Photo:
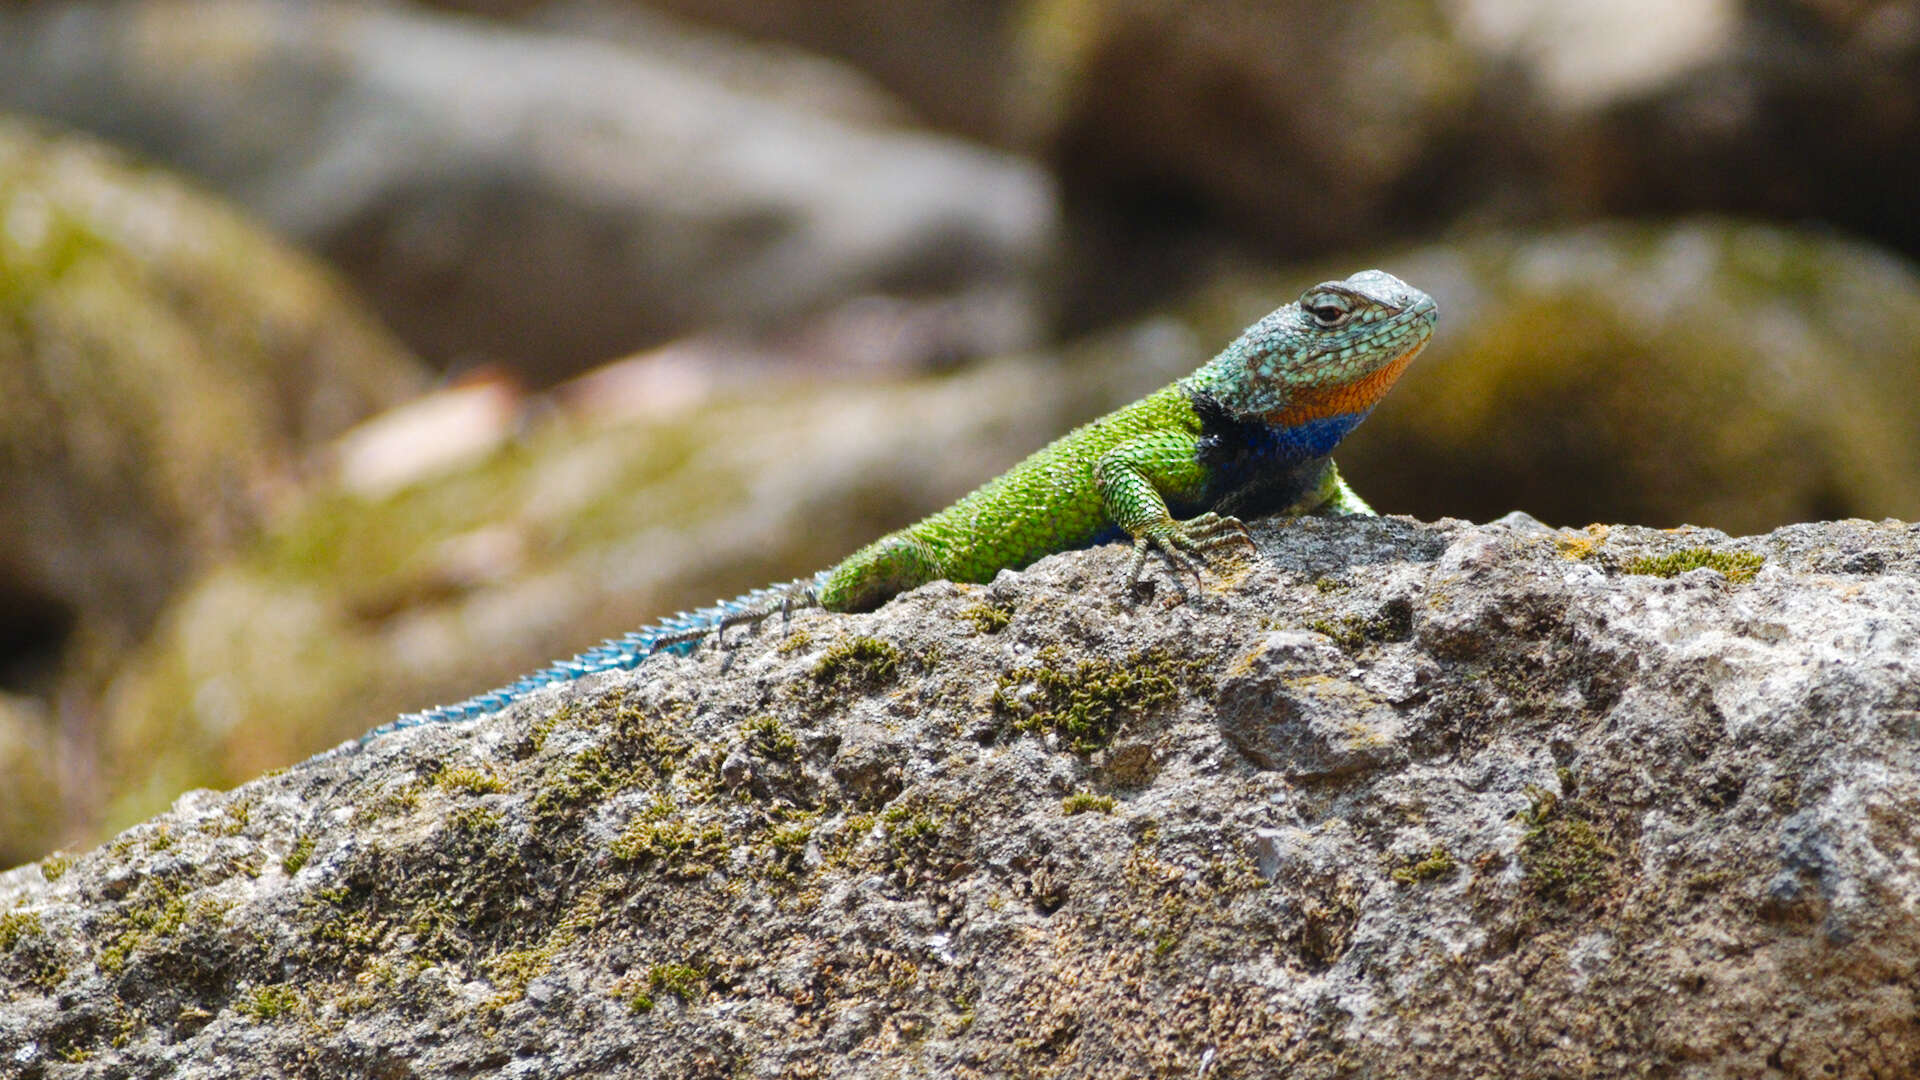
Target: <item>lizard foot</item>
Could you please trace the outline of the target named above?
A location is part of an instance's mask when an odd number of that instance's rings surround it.
[[[1134,557],[1125,581],[1126,591],[1132,591],[1140,585],[1146,561],[1151,552],[1160,555],[1175,573],[1177,584],[1180,571],[1192,573],[1199,585],[1204,567],[1202,556],[1217,549],[1243,543],[1251,547],[1253,543],[1247,527],[1238,518],[1208,512],[1183,522],[1170,519],[1147,528],[1134,540]]]

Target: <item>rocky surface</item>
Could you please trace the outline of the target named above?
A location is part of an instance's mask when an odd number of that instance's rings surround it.
[[[600,41],[586,33],[514,27],[391,5],[261,0],[85,0],[0,9],[0,105],[100,133],[202,179],[336,261],[416,349],[440,364],[494,358],[541,383],[697,327],[776,320],[871,291],[947,295],[981,288],[1025,298],[1054,243],[1051,181],[1034,165],[956,140],[768,92],[766,75],[796,67],[787,56],[676,31],[658,22]]]
[[[0,874],[0,1068],[20,1077],[294,1075],[1024,1076],[1657,1075],[1704,1077],[1911,1075],[1920,1059],[1920,527],[1893,521],[1800,525],[1741,540],[1698,529],[1552,531],[1518,514],[1488,526],[1392,519],[1258,524],[1258,560],[1222,563],[1183,601],[1170,579],[1126,603],[1115,589],[1123,547],[1060,555],[983,587],[936,583],[861,617],[808,613],[717,650],[543,694],[495,719],[397,736],[219,793],[197,792],[105,847]]]

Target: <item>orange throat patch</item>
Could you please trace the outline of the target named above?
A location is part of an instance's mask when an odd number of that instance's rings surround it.
[[[1312,388],[1303,392],[1298,399],[1284,408],[1264,417],[1264,422],[1281,427],[1293,427],[1329,417],[1364,412],[1376,405],[1391,388],[1419,350],[1416,346],[1356,381],[1340,385]]]

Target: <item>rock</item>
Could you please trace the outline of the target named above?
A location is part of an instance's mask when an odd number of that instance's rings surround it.
[[[99,689],[113,663],[143,634],[181,581],[244,544],[303,480],[309,453],[370,413],[418,391],[426,373],[329,273],[222,205],[153,168],[136,165],[98,144],[0,119],[0,522],[0,690],[31,696],[42,705],[14,713],[13,728],[37,753],[0,762],[0,791],[22,794],[3,814],[19,813],[49,783],[82,818],[92,810],[84,782]],[[31,857],[64,831],[9,817],[0,827],[0,861]]]
[[[368,499],[366,482],[344,476],[257,546],[174,603],[162,631],[120,673],[106,708],[102,768],[115,828],[148,817],[189,786],[226,787],[357,733],[394,713],[464,696],[671,612],[830,564],[873,536],[939,507],[1064,430],[1186,373],[1249,322],[1316,279],[1351,273],[1374,260],[1226,282],[1185,312],[1079,342],[1049,363],[998,362],[959,375],[882,385],[766,383],[769,370],[804,371],[807,360],[739,362],[729,349],[682,346],[604,369],[557,394],[559,409],[537,410],[503,450],[388,498]],[[1666,227],[1614,226],[1479,238],[1381,260],[1441,297],[1442,329],[1430,351],[1340,452],[1343,467],[1378,508],[1495,516],[1518,504],[1562,525],[1609,514],[1658,525],[1695,518],[1767,528],[1800,513],[1920,513],[1920,406],[1880,389],[1920,365],[1920,279],[1884,253],[1805,233],[1704,221]],[[1234,728],[1244,750],[1309,771],[1340,770],[1398,744],[1390,732],[1353,736],[1315,726],[1305,743],[1276,744],[1254,727]],[[1278,694],[1311,717],[1338,682],[1296,695],[1268,675],[1239,690]],[[1356,613],[1361,623],[1402,619],[1397,609]],[[1401,688],[1365,685],[1355,692],[1392,701]],[[1507,531],[1545,528],[1509,515]]]
[[[799,614],[790,628],[535,695],[499,717],[394,736],[219,793],[197,792],[101,849],[0,873],[0,1042],[22,1077],[58,1076],[67,1060],[115,1074],[486,1072],[801,1075],[1253,1074],[1899,1076],[1920,1067],[1913,986],[1920,973],[1920,526],[1893,521],[1798,525],[1738,540],[1704,529],[1559,531],[1388,518],[1256,523],[1257,562],[1220,565],[1184,603],[1163,575],[1153,595],[1123,603],[1114,586],[1130,555],[1119,544],[1054,557],[984,587],[934,583],[867,615]],[[1387,733],[1392,752],[1328,758],[1340,720]]]
[[[1113,256],[1136,265],[1166,245],[1192,247],[1191,230],[1211,228],[1290,260],[1372,245],[1458,211],[1457,192],[1437,161],[1458,134],[1485,73],[1467,46],[1449,34],[1438,4],[1365,2],[1332,5],[1241,0],[1102,0],[1089,12],[1066,5],[1043,5],[1024,36],[1033,53],[1054,60],[1060,70],[1046,71],[1055,110],[1041,134],[1059,174],[1070,213],[1104,228],[1092,240],[1114,244]],[[1113,278],[1120,269],[1095,262],[1089,272]]]
[[[1323,673],[1338,665],[1339,650],[1335,643],[1361,630],[1322,622],[1321,627],[1334,633],[1275,632],[1237,665],[1220,684],[1219,705],[1223,732],[1239,751],[1262,768],[1278,770],[1293,780],[1329,776],[1380,766],[1403,755],[1404,723],[1396,710],[1347,679]]]
[[[1906,392],[1920,370],[1920,269],[1885,251],[1825,233],[1710,218],[1660,224],[1609,223],[1534,232],[1492,232],[1390,256],[1381,265],[1434,294],[1442,313],[1434,343],[1337,455],[1354,486],[1382,511],[1490,519],[1520,507],[1559,526],[1610,520],[1654,525],[1705,524],[1735,532],[1762,531],[1795,521],[1854,516],[1920,518],[1920,396]],[[1223,339],[1315,280],[1346,276],[1361,264],[1349,259],[1304,271],[1225,278],[1188,311],[1195,341]]]
[[[97,131],[205,179],[270,221],[326,253],[370,294],[405,338],[438,363],[496,358],[541,385],[623,352],[713,323],[754,326],[865,293],[1008,292],[1032,307],[1032,276],[1051,252],[1054,206],[1049,180],[1033,165],[940,136],[789,104],[714,73],[760,63],[747,45],[683,47],[684,31],[610,41],[378,5],[260,0],[136,0],[130,3],[57,2],[0,13],[0,105]]]
[[[1920,8],[1910,2],[1830,5],[1817,0],[1741,5],[1712,0],[1568,7],[1538,0],[1509,0],[1462,11],[1458,32],[1486,57],[1492,71],[1524,70],[1537,122],[1528,131],[1548,169],[1545,184],[1585,211],[1640,216],[1704,211],[1789,221],[1818,220],[1914,257],[1920,256],[1920,223],[1911,212],[1911,193],[1920,183],[1920,157],[1907,151],[1920,137]]]

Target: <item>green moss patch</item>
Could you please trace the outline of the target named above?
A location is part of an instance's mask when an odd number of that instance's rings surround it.
[[[775,716],[761,715],[746,721],[742,730],[747,745],[751,752],[763,758],[778,761],[793,761],[799,754],[798,740]]]
[[[892,644],[869,637],[854,637],[840,641],[826,651],[810,672],[812,680],[822,685],[846,689],[873,689],[891,682],[897,677],[901,658],[900,650]]]
[[[178,933],[193,916],[210,914],[206,910],[192,908],[185,897],[162,885],[156,884],[142,896],[127,905],[118,915],[109,941],[100,951],[97,961],[102,970],[116,973],[123,969],[131,957],[150,941],[170,937]]]
[[[1530,827],[1518,850],[1530,887],[1540,898],[1574,907],[1584,906],[1601,896],[1612,886],[1618,854],[1605,840],[1594,821],[1543,788],[1529,788],[1533,804],[1521,817]]]
[[[691,1002],[703,995],[707,973],[701,968],[686,963],[657,963],[649,966],[644,978],[627,990],[626,996],[629,1007],[634,1013],[646,1013],[656,1007],[659,995],[669,994],[684,1002]]]
[[[297,874],[308,862],[315,847],[315,839],[310,835],[303,835],[296,838],[281,862],[282,871],[289,876]]]
[[[458,767],[443,770],[433,776],[433,785],[443,791],[458,794],[483,794],[502,793],[507,790],[507,784],[501,777],[489,771],[472,767]]]
[[[904,800],[893,803],[877,817],[885,833],[878,856],[880,862],[902,887],[913,888],[923,881],[947,879],[962,860],[960,853],[971,827],[953,805],[911,805]]]
[[[489,833],[500,829],[505,821],[501,813],[483,806],[469,805],[458,808],[446,817],[447,828],[472,835]]]
[[[1077,792],[1063,799],[1061,805],[1063,814],[1070,816],[1091,812],[1111,814],[1118,804],[1112,796],[1100,795],[1084,792]]]
[[[502,951],[487,959],[483,966],[489,978],[499,989],[493,1001],[496,1006],[508,1004],[524,995],[527,984],[547,971],[560,951],[574,939],[574,933],[564,929],[558,929],[539,945]]]
[[[624,861],[655,866],[672,879],[692,879],[704,876],[716,866],[726,852],[725,830],[718,822],[698,824],[677,813],[671,802],[661,797],[637,820],[628,825],[610,846],[611,854]]]
[[[1389,875],[1397,884],[1406,885],[1435,880],[1453,875],[1458,866],[1457,860],[1444,847],[1436,846],[1423,857],[1408,859],[1392,869]]]
[[[24,941],[44,935],[44,929],[38,914],[14,911],[0,916],[0,954],[11,952]]]
[[[605,746],[590,746],[575,755],[558,777],[541,788],[534,801],[534,813],[544,819],[587,804],[600,802],[619,791],[644,781],[650,774],[643,764],[637,768],[621,763]]]
[[[1056,646],[1050,646],[1037,653],[1038,663],[1014,669],[1001,676],[992,699],[994,711],[1011,718],[1012,726],[1022,733],[1056,735],[1076,753],[1090,753],[1107,746],[1126,720],[1144,716],[1175,701],[1183,684],[1202,680],[1198,661],[1176,660],[1158,648],[1134,654],[1121,664],[1099,659],[1079,661],[1065,670],[1063,652]]]
[[[802,868],[806,851],[815,831],[815,815],[803,814],[796,820],[791,820],[769,827],[764,838],[765,853],[763,863],[768,880],[783,880],[798,872]]]
[[[278,1019],[294,1011],[300,1004],[300,995],[293,987],[283,984],[274,984],[255,988],[243,996],[235,1007],[240,1014],[256,1021],[266,1022]]]
[[[1012,611],[1008,608],[982,602],[960,612],[960,619],[969,623],[982,635],[991,635],[1005,629],[1011,621]]]
[[[1306,623],[1307,628],[1330,638],[1344,651],[1355,652],[1371,642],[1396,642],[1408,640],[1412,632],[1412,606],[1402,603],[1389,603],[1369,615],[1349,614],[1334,618],[1314,618]]]
[[[1731,583],[1744,583],[1752,580],[1765,561],[1764,556],[1751,552],[1725,552],[1696,546],[1659,556],[1640,556],[1627,561],[1621,566],[1625,573],[1670,578],[1703,567],[1718,571]]]

